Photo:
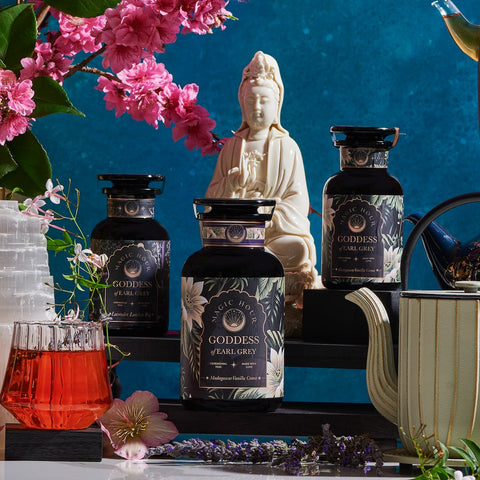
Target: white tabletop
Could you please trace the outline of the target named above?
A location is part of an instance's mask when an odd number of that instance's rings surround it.
[[[143,479],[156,480],[210,479],[217,480],[261,480],[272,479],[276,480],[298,478],[287,475],[282,469],[270,467],[266,465],[239,464],[215,465],[192,461],[178,461],[158,459],[153,459],[142,462],[130,462],[113,459],[105,459],[101,462],[52,462],[0,461],[0,480],[139,480]],[[342,479],[331,469],[325,466],[320,475],[306,477],[336,480]],[[388,465],[384,467],[382,480],[386,480],[394,478],[397,480],[402,477],[395,476],[395,466]],[[361,470],[342,471],[342,476],[348,476],[348,480],[366,478]],[[367,476],[377,478],[373,470]]]

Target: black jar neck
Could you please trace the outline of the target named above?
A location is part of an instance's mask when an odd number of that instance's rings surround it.
[[[263,248],[265,240],[265,223],[256,221],[232,220],[209,220],[200,220],[200,233],[203,247],[236,247]]]
[[[388,166],[388,161],[389,151],[365,147],[356,148],[346,147],[340,147],[340,165],[341,169],[354,168],[382,168],[386,169]]]
[[[107,201],[107,216],[111,218],[154,218],[155,198],[139,198],[132,196],[108,196]]]

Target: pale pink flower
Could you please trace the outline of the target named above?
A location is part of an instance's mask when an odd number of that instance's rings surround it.
[[[44,215],[40,217],[41,219],[41,233],[46,234],[49,229],[50,226],[59,230],[65,231],[66,230],[62,228],[54,225],[52,225],[52,223],[55,219],[53,212],[49,210],[48,210],[44,212]]]
[[[109,439],[117,455],[130,460],[138,460],[144,457],[149,447],[158,446],[171,440],[178,435],[178,430],[172,422],[167,420],[167,415],[159,411],[158,399],[149,391],[137,391],[124,401],[115,399],[112,407],[101,417],[96,421]]]
[[[50,198],[50,201],[55,204],[59,204],[61,199],[62,200],[66,200],[64,196],[59,194],[58,192],[62,192],[64,188],[63,185],[58,185],[54,187],[51,179],[48,179],[45,186],[46,190],[44,194],[44,198]]]
[[[60,12],[59,17],[59,27],[60,35],[55,42],[55,47],[62,55],[73,56],[82,51],[89,53],[97,52],[101,47],[101,44],[97,38],[105,26],[106,22],[105,16],[89,18],[82,18],[76,17]]]
[[[108,260],[108,256],[105,254],[97,255],[99,254],[92,253],[92,254],[87,256],[87,260],[89,264],[91,264],[94,270],[100,269],[104,267],[106,264]]]
[[[64,321],[75,323],[82,321],[82,319],[80,315],[80,310],[78,305],[77,304],[76,309],[77,310],[70,309],[64,318]]]
[[[22,211],[22,213],[33,216],[37,216],[39,214],[39,210],[44,211],[40,209],[47,203],[42,199],[45,198],[41,195],[37,195],[34,199],[28,198],[23,202],[23,205],[28,208]]]

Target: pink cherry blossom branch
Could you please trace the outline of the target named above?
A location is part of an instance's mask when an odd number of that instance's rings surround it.
[[[87,71],[83,69],[95,58],[101,54],[106,50],[106,45],[104,45],[96,52],[95,52],[86,58],[81,62],[77,64],[70,66],[69,71],[63,76],[63,80],[73,75],[78,71],[82,70],[83,71]],[[98,69],[97,68],[98,72],[102,72]]]

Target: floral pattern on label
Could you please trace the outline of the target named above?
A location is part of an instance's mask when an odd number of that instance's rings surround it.
[[[322,278],[331,282],[356,283],[360,280],[364,283],[400,283],[400,263],[403,247],[402,241],[403,197],[399,195],[337,195],[325,195],[324,200],[322,222]]]
[[[228,400],[234,400],[283,397],[284,375],[284,277],[254,278],[210,277],[203,278],[182,277],[181,328],[181,398]]]

